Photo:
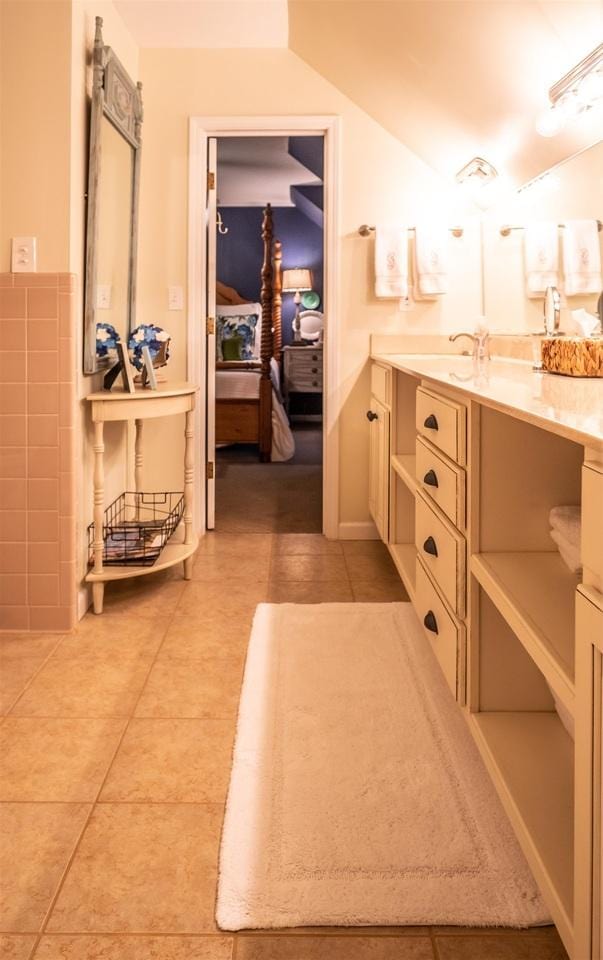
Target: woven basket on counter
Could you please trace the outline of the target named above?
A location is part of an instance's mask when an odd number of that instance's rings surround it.
[[[589,338],[559,336],[557,337],[544,337],[541,342],[542,360],[543,369],[549,372],[574,377],[603,377],[603,337]]]

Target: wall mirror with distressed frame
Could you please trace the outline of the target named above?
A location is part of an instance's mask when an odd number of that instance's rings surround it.
[[[140,174],[142,109],[141,84],[133,82],[111,48],[103,43],[101,18],[97,16],[93,55],[93,71],[88,178],[85,287],[84,372],[89,375],[106,368],[115,361],[115,332],[125,345],[135,324],[139,178]]]

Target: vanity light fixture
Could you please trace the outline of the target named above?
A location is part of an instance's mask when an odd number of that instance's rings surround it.
[[[559,133],[568,122],[601,104],[603,100],[603,42],[550,88],[548,95],[551,105],[538,116],[536,123],[536,130],[541,136],[552,137]]]

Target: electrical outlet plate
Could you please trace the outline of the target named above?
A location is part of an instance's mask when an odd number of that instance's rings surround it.
[[[168,310],[183,310],[184,305],[183,300],[183,290],[182,286],[169,286],[168,291]]]
[[[12,237],[11,262],[11,270],[13,273],[22,272],[36,272],[37,268],[37,245],[35,237]]]

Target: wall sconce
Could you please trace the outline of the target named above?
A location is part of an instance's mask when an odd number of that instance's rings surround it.
[[[596,106],[603,98],[603,42],[555,84],[550,89],[548,94],[551,105],[541,113],[536,122],[536,130],[542,137],[552,137],[559,133],[568,122]]]
[[[310,270],[306,268],[295,268],[283,270],[283,293],[294,293],[295,312],[294,329],[294,342],[301,342],[300,306],[301,298],[301,291],[307,291],[312,289],[312,274]]]

